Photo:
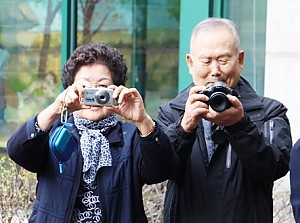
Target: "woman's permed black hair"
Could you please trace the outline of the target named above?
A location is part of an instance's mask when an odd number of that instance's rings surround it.
[[[77,47],[70,57],[66,62],[63,67],[62,72],[62,82],[65,89],[69,86],[73,84],[77,71],[83,66],[87,65],[96,64],[101,64],[107,66],[110,71],[111,71],[113,80],[113,84],[117,86],[121,85],[125,85],[127,79],[126,75],[127,71],[127,67],[126,62],[122,53],[117,49],[113,47],[106,43],[100,42],[96,43],[88,44]]]

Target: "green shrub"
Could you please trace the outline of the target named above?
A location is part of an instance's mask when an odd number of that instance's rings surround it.
[[[0,159],[0,223],[21,222],[26,222],[26,220],[30,214],[32,209],[33,203],[35,196],[35,185],[36,187],[35,175],[18,166],[6,156],[2,156]]]

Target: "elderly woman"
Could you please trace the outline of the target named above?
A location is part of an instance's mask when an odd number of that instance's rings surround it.
[[[169,140],[160,127],[146,112],[142,98],[136,89],[124,87],[126,76],[127,68],[123,54],[116,49],[105,43],[82,45],[76,49],[65,64],[63,68],[62,82],[65,90],[59,94],[55,101],[42,111],[23,124],[12,136],[7,143],[8,154],[15,162],[30,171],[37,173],[38,181],[34,206],[29,222],[63,223],[69,222],[147,222],[143,207],[142,188],[144,184],[152,184],[164,181],[173,176],[177,165],[178,159],[172,148]],[[69,159],[63,163],[63,171],[59,170],[59,161],[49,147],[49,138],[55,129],[62,124],[60,119],[63,108],[67,108],[69,115],[67,122],[73,123],[70,132],[75,142],[74,150]],[[92,92],[96,89],[107,91],[111,103],[94,100],[96,96],[85,96],[85,91]],[[116,114],[132,122],[130,123],[123,123],[116,118]]]

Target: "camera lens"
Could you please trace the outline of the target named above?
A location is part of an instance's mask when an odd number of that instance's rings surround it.
[[[225,110],[231,106],[231,104],[228,99],[225,93],[221,92],[216,92],[212,94],[209,100],[209,103],[212,109],[218,112],[221,112]]]
[[[97,103],[102,105],[107,103],[108,101],[109,103],[110,97],[110,96],[108,92],[104,90],[98,90],[95,94],[95,99]]]

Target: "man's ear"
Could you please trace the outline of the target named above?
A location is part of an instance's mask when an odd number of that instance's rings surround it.
[[[191,54],[186,54],[186,61],[189,71],[189,72],[192,76],[193,65],[193,62]]]
[[[242,71],[243,70],[244,56],[245,54],[243,50],[242,49],[239,53],[239,58],[238,58],[240,66],[240,70]]]

